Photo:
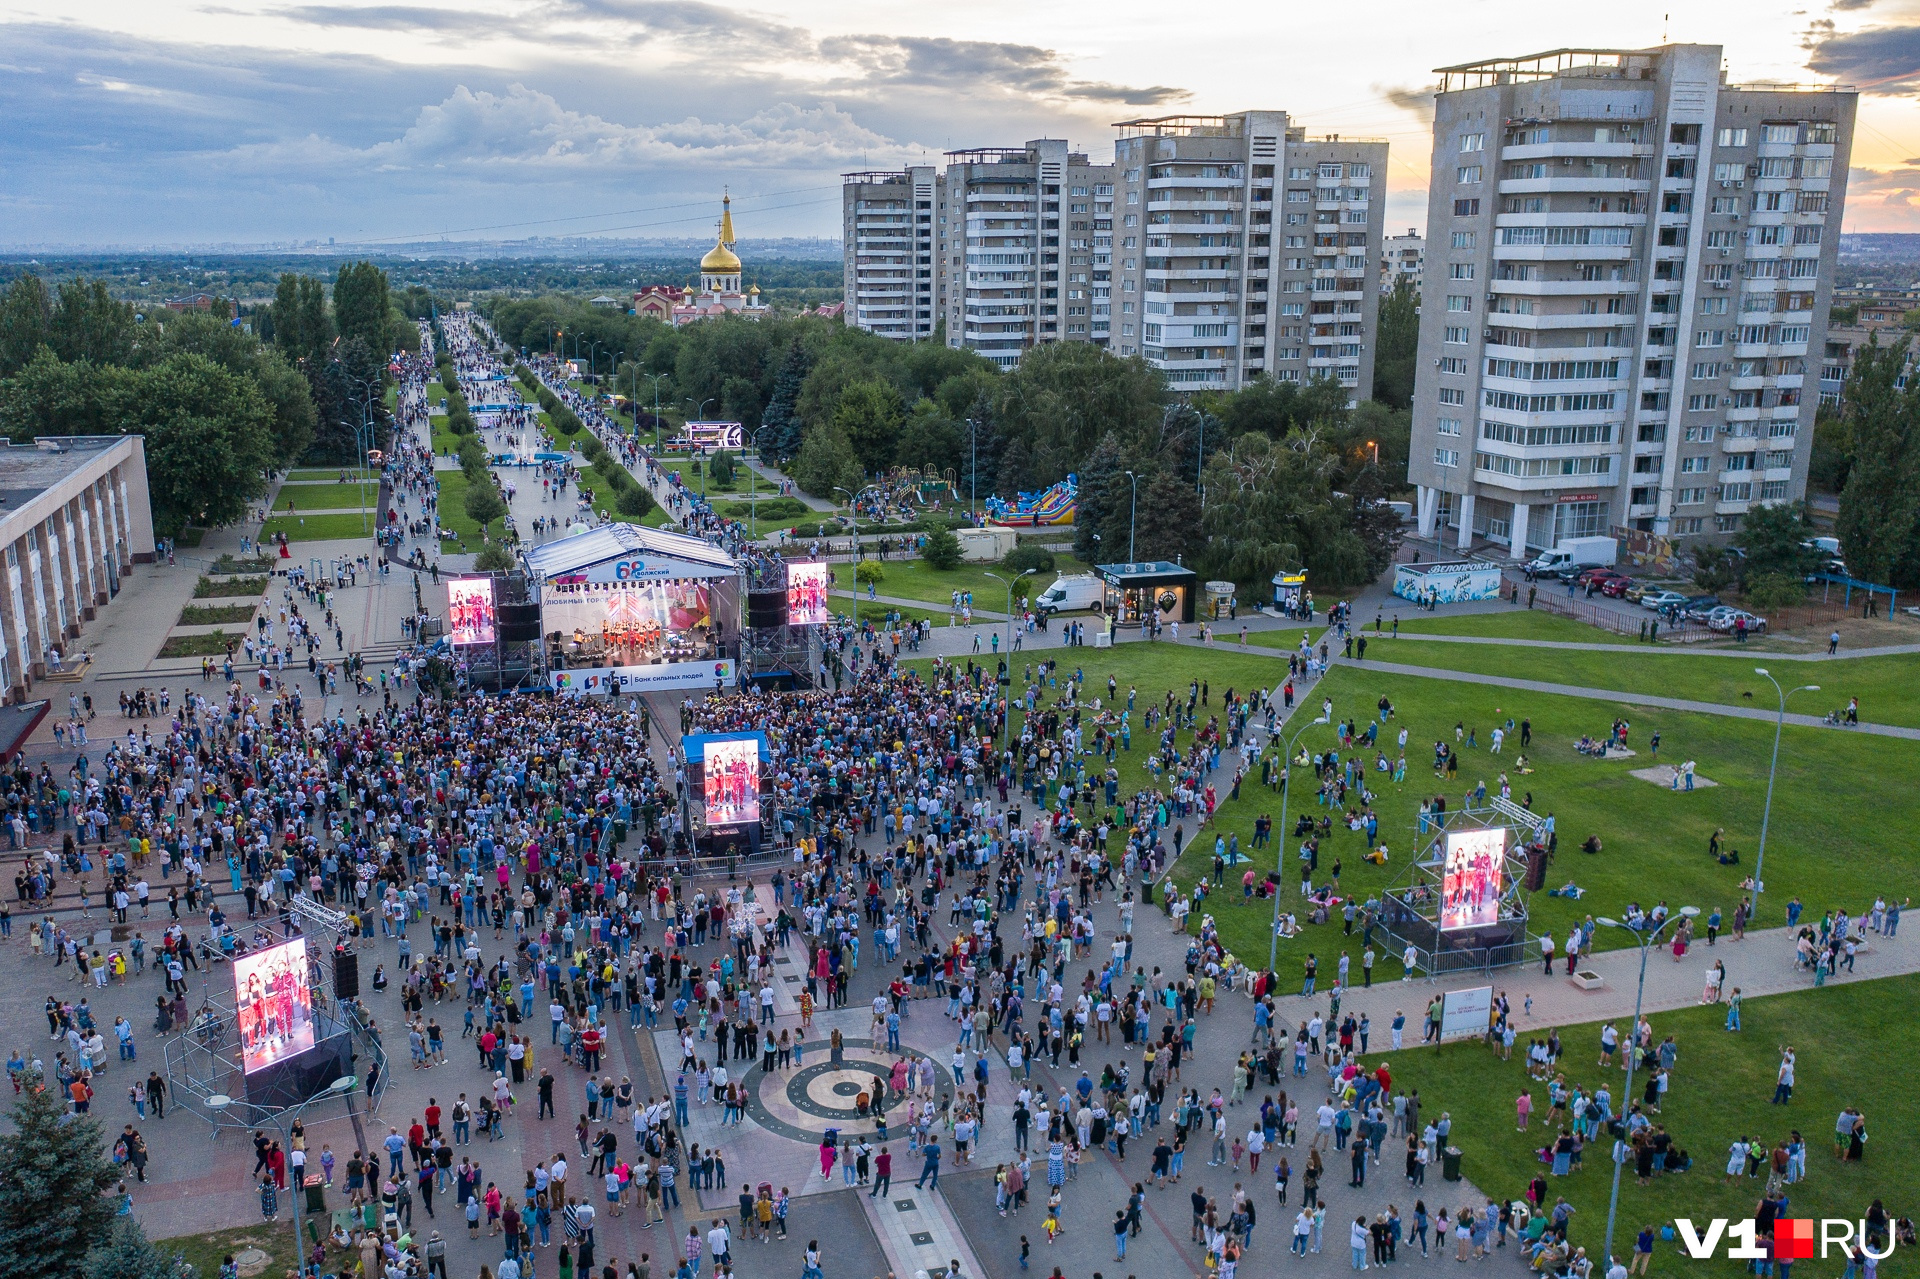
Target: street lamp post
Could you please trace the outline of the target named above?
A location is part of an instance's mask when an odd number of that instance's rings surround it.
[[[969,430],[970,441],[969,510],[970,516],[976,516],[977,494],[977,432],[979,424],[976,419],[966,419]]]
[[[697,402],[694,418],[689,421],[704,420],[704,416],[707,405],[713,402],[715,397],[708,397]],[[701,498],[704,503],[707,496],[707,476],[708,466],[704,465],[705,457],[703,450],[702,455],[703,464],[701,470],[702,483],[701,488]],[[689,449],[693,448],[689,424],[688,438]],[[686,402],[690,404],[696,403],[693,397],[688,397]]]
[[[654,416],[656,437],[655,444],[655,451],[656,457],[662,448],[660,431],[661,423],[659,412],[659,382],[670,375],[663,374],[639,374],[647,377],[653,383],[654,399]]]
[[[1003,751],[1010,743],[1011,704],[1010,693],[1011,685],[1010,672],[1014,638],[1012,605],[1013,583],[1036,573],[1038,569],[1028,568],[1011,581],[987,570],[983,570],[986,576],[1002,581],[1007,590],[1008,645],[1004,656],[1007,663],[1008,681],[1002,694],[1003,708]]]
[[[1134,557],[1135,543],[1135,523],[1137,516],[1137,475],[1130,470],[1125,472],[1131,483],[1130,517],[1129,530],[1129,552],[1128,563],[1132,564],[1137,562]]]
[[[749,472],[750,539],[757,542],[757,513],[755,499],[756,491],[756,474],[752,466],[746,463],[743,453],[742,463]],[[764,425],[754,429],[751,436],[756,454],[760,452],[758,441],[761,432],[775,428]]]
[[[1282,834],[1277,838],[1276,869],[1284,881],[1284,856],[1288,838],[1287,820],[1293,747],[1309,728],[1329,723],[1328,716],[1322,715],[1305,724],[1287,741],[1282,757],[1282,808],[1279,828]],[[1270,931],[1270,949],[1268,974],[1274,973],[1277,960],[1277,948],[1279,913],[1279,882],[1274,885],[1274,902],[1273,919]]]
[[[1801,686],[1785,690],[1766,668],[1755,668],[1755,673],[1765,678],[1775,687],[1778,698],[1775,741],[1773,745],[1767,792],[1763,812],[1763,824],[1755,861],[1753,903],[1750,919],[1758,914],[1759,899],[1764,890],[1763,867],[1775,778],[1787,699],[1793,693],[1803,691],[1819,691],[1819,685]]]
[[[1699,907],[1685,906],[1656,927],[1646,930],[1632,929],[1612,918],[1603,916],[1597,918],[1597,923],[1610,927],[1621,928],[1633,934],[1641,950],[1641,959],[1633,1020],[1629,1033],[1626,1056],[1626,1074],[1619,1114],[1624,1115],[1631,1102],[1634,1065],[1637,1059],[1637,1035],[1641,1017],[1647,962],[1651,947],[1658,941],[1659,935],[1667,926],[1681,919],[1690,919],[1700,915]],[[1602,1269],[1610,1268],[1612,1260],[1612,1248],[1624,1152],[1624,1122],[1621,1136],[1616,1140],[1613,1157],[1613,1171],[1603,1256]]]

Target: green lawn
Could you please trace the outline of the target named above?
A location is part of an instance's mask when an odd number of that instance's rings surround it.
[[[288,482],[338,482],[343,471],[350,476],[354,473],[352,468],[334,467],[314,467],[294,469],[285,477]]]
[[[283,1214],[278,1221],[223,1229],[203,1234],[173,1237],[156,1241],[156,1246],[169,1255],[179,1255],[195,1268],[196,1279],[217,1279],[224,1259],[251,1248],[258,1248],[267,1254],[269,1260],[264,1273],[272,1274],[298,1268],[291,1210],[282,1197]],[[288,1261],[297,1263],[289,1268]]]
[[[923,620],[937,626],[944,625],[951,616],[950,612],[926,609],[905,605],[895,605],[877,601],[868,602],[863,595],[857,600],[856,619],[862,622],[871,620],[877,625],[885,625],[890,614],[896,614],[904,621]],[[847,612],[848,598],[837,595],[831,599],[830,607],[835,614],[844,616]]]
[[[258,603],[250,602],[245,604],[223,605],[189,605],[183,608],[177,624],[182,626],[195,625],[221,625],[239,622],[251,622]]]
[[[291,501],[296,511],[373,509],[378,500],[379,490],[378,476],[373,476],[364,485],[357,483],[287,483],[280,487],[274,500],[274,510],[284,513]]]
[[[1920,728],[1920,684],[1915,683],[1915,660],[1906,656],[1848,658],[1820,663],[1785,661],[1731,649],[1670,651],[1645,646],[1623,653],[1423,642],[1404,639],[1369,645],[1370,659],[1733,705],[1778,709],[1778,695],[1765,678],[1754,673],[1755,667],[1766,667],[1785,688],[1818,684],[1820,691],[1795,695],[1788,708],[1799,713],[1822,714],[1845,705],[1850,696],[1860,697],[1862,720]]]
[[[664,508],[656,503],[648,511],[639,521],[640,526],[651,528],[677,527],[676,521]]]
[[[202,576],[198,581],[193,595],[195,599],[257,597],[264,593],[269,579],[265,576]]]
[[[209,633],[170,636],[164,643],[158,654],[159,658],[176,658],[194,656],[222,656],[226,653],[228,644],[238,644],[244,637],[244,632],[228,633],[223,630]]]
[[[370,537],[373,524],[371,516],[355,513],[301,516],[277,516],[268,520],[262,525],[259,535],[264,540],[283,532],[294,542],[324,540],[340,540]]]
[[[1615,1255],[1630,1255],[1636,1231],[1684,1216],[1696,1221],[1750,1217],[1764,1183],[1724,1177],[1731,1142],[1744,1137],[1776,1143],[1797,1129],[1806,1141],[1808,1177],[1791,1187],[1792,1217],[1860,1219],[1876,1197],[1896,1216],[1910,1212],[1920,1188],[1915,1134],[1920,1131],[1920,1097],[1903,1076],[1920,1042],[1908,1022],[1890,1030],[1888,1014],[1920,999],[1920,975],[1873,981],[1843,980],[1820,989],[1744,1001],[1741,1033],[1726,1032],[1724,1006],[1695,1007],[1650,1017],[1656,1040],[1674,1035],[1679,1059],[1657,1120],[1693,1158],[1692,1170],[1639,1184],[1631,1164],[1623,1171],[1614,1241]],[[1465,1176],[1498,1200],[1521,1198],[1527,1179],[1545,1169],[1534,1153],[1556,1135],[1542,1122],[1547,1106],[1545,1084],[1528,1080],[1522,1057],[1528,1030],[1523,1017],[1512,1059],[1501,1062],[1476,1041],[1406,1052],[1391,1057],[1396,1088],[1419,1089],[1425,1114],[1449,1113]],[[1605,1134],[1574,1175],[1548,1179],[1550,1195],[1563,1196],[1575,1208],[1570,1239],[1597,1259],[1604,1242],[1611,1177]],[[1597,1067],[1598,1024],[1561,1029],[1565,1080],[1592,1090],[1604,1082],[1621,1109],[1624,1073]],[[1854,1105],[1869,1124],[1868,1158],[1859,1164],[1836,1160],[1831,1136],[1838,1113]],[[1787,1108],[1770,1105],[1782,1045],[1796,1048],[1796,1085]],[[1656,1243],[1654,1274],[1693,1273],[1697,1266],[1669,1243]],[[1536,1105],[1528,1133],[1516,1131],[1514,1102],[1522,1089],[1530,1090]],[[1445,1183],[1430,1179],[1424,1189],[1430,1208],[1451,1205]],[[1398,1177],[1400,1164],[1390,1139],[1379,1171]],[[1810,1273],[1835,1275],[1843,1264],[1837,1255]],[[1733,1275],[1740,1262],[1707,1262],[1718,1273]],[[1645,1074],[1635,1071],[1636,1097]],[[1417,1026],[1420,1008],[1408,1008]]]
[[[885,575],[877,585],[878,594],[928,602],[950,609],[952,591],[972,591],[974,609],[1005,613],[1007,598],[1005,582],[986,576],[988,570],[999,574],[1001,579],[1011,579],[1011,574],[995,565],[964,564],[947,572],[934,569],[920,560],[880,560]],[[1058,575],[1085,572],[1089,567],[1064,554],[1056,554],[1054,571],[1035,574],[1028,580],[1032,595],[1040,594]],[[842,563],[833,565],[836,588],[852,589],[855,585],[853,564]]]
[[[1622,645],[1631,645],[1634,640],[1589,624],[1538,610],[1510,609],[1506,611],[1446,617],[1399,611],[1400,632],[1530,639]],[[1382,624],[1390,630],[1394,612],[1388,609]],[[1362,618],[1362,627],[1370,634],[1373,630],[1372,618]]]
[[[1397,676],[1344,664],[1299,694],[1311,706],[1331,697],[1336,718],[1354,717],[1362,731],[1383,693],[1397,710],[1381,738],[1391,760],[1399,727],[1408,728],[1408,778],[1399,786],[1369,770],[1389,864],[1379,868],[1359,860],[1366,841],[1339,822],[1322,845],[1319,882],[1340,862],[1342,888],[1365,897],[1399,881],[1404,873],[1421,800],[1445,789],[1453,806],[1481,779],[1496,793],[1501,769],[1507,770],[1516,802],[1531,791],[1534,810],[1556,814],[1561,848],[1547,878],[1552,888],[1572,880],[1589,892],[1579,901],[1536,894],[1530,904],[1535,925],[1564,929],[1589,914],[1619,914],[1629,901],[1719,908],[1730,917],[1757,843],[1774,726],[1760,722]],[[1769,836],[1768,903],[1760,924],[1777,924],[1786,899],[1798,895],[1813,913],[1842,904],[1857,910],[1913,873],[1914,857],[1900,821],[1847,826],[1846,856],[1829,855],[1839,814],[1907,811],[1920,764],[1920,744],[1789,725],[1784,734]],[[1084,668],[1088,695],[1104,697],[1107,674],[1138,689],[1133,752],[1117,757],[1123,794],[1150,783],[1140,715],[1173,687],[1184,701],[1190,679],[1207,680],[1210,703],[1198,711],[1202,725],[1230,687],[1244,693],[1282,680],[1285,665],[1275,658],[1189,645],[1128,643],[1110,651],[1087,649],[1062,654],[1057,682]],[[1218,833],[1250,848],[1254,819],[1266,812],[1280,825],[1281,795],[1250,782],[1231,800],[1230,773],[1219,781]],[[1236,894],[1209,902],[1230,950],[1265,958],[1271,907],[1240,907]],[[1698,774],[1721,785],[1678,794],[1628,775],[1647,764],[1646,741],[1655,727],[1662,733],[1661,760],[1696,760]],[[1630,761],[1600,762],[1578,755],[1572,744],[1583,733],[1604,733],[1617,714],[1631,721],[1630,745],[1643,753]],[[1462,771],[1453,783],[1438,782],[1430,766],[1433,740],[1451,736],[1456,722],[1472,728],[1480,745],[1463,751]],[[1280,970],[1291,974],[1309,951],[1326,963],[1343,945],[1337,921],[1282,944]],[[1509,717],[1531,719],[1530,775],[1515,774],[1516,740],[1498,758],[1487,754],[1489,730]],[[1186,885],[1210,873],[1213,831],[1190,845],[1175,874]],[[1297,715],[1291,725],[1307,748],[1318,753],[1337,746],[1336,732]],[[1285,907],[1298,902],[1297,844],[1287,839],[1282,868]],[[1706,854],[1714,830],[1744,855],[1739,866],[1721,866]],[[1294,792],[1286,824],[1303,811],[1322,816],[1313,786]],[[1582,855],[1578,847],[1594,832],[1604,840],[1601,855]],[[1178,822],[1185,837],[1196,835],[1196,818]],[[1014,693],[1024,690],[1023,666],[1014,667]],[[1277,847],[1261,851],[1262,865],[1275,865]],[[1344,943],[1358,961],[1358,934]]]

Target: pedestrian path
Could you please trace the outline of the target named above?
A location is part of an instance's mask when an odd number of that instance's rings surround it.
[[[1663,654],[1680,654],[1688,657],[1803,662],[1841,662],[1860,658],[1920,654],[1920,643],[1905,645],[1885,645],[1833,653],[1786,653],[1737,647],[1707,648],[1696,646],[1659,647],[1651,650]],[[1515,637],[1441,634],[1409,631],[1395,635],[1391,639],[1460,644],[1603,652],[1617,654],[1632,647],[1621,643],[1546,640]],[[1367,632],[1370,640],[1387,638],[1378,633]]]
[[[1477,684],[1584,699],[1624,703],[1762,721],[1779,719],[1777,711],[1616,690],[1592,689],[1582,686],[1449,670],[1369,660],[1351,663],[1356,667],[1398,675]],[[1841,730],[1920,741],[1920,729],[1864,722]],[[1801,727],[1827,727],[1823,717],[1787,712],[1783,722]]]
[[[741,458],[742,462],[760,476],[778,487],[790,478],[776,467],[763,461],[758,455],[749,459],[743,454]],[[801,491],[796,482],[792,495],[813,510],[821,512],[832,512],[837,509],[832,502],[809,495]]]

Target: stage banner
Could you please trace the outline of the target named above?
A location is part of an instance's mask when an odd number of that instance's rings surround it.
[[[729,659],[720,660],[613,667],[579,668],[550,672],[549,685],[554,692],[564,694],[610,695],[681,689],[711,689],[717,686],[732,687],[736,679],[735,663]]]

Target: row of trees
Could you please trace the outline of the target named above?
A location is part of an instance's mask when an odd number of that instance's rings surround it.
[[[418,346],[417,330],[400,304],[431,306],[431,299],[391,294],[385,275],[367,262],[341,268],[329,297],[326,282],[310,276],[282,275],[274,302],[246,323],[223,301],[208,311],[138,313],[97,280],[70,280],[53,292],[37,275],[18,276],[0,299],[0,431],[17,444],[40,436],[141,434],[144,438],[156,531],[170,537],[188,526],[231,523],[264,491],[268,474],[303,459],[346,462],[357,453],[356,426],[374,425],[376,440],[384,438],[387,363],[393,350]]]
[[[741,421],[752,439],[809,493],[828,497],[898,465],[953,473],[960,496],[968,500],[1043,488],[1077,472],[1081,487],[1075,549],[1084,558],[1110,561],[1126,557],[1184,560],[1250,583],[1282,568],[1306,568],[1343,583],[1373,576],[1388,563],[1396,523],[1380,503],[1406,475],[1417,297],[1403,285],[1383,309],[1380,400],[1346,408],[1348,392],[1336,385],[1258,381],[1242,391],[1174,395],[1155,368],[1082,342],[1034,347],[1011,372],[941,341],[898,343],[815,316],[705,322],[676,330],[656,321],[548,299],[497,303],[490,313],[504,341],[533,349],[599,344],[603,364],[620,369],[618,389],[650,405],[657,376],[662,405]]]
[[[1842,481],[1836,531],[1844,548],[1849,571],[1859,578],[1908,590],[1920,587],[1920,378],[1909,377],[1907,367],[1911,336],[1903,336],[1883,346],[1876,337],[1858,351],[1845,391],[1841,415],[1822,422],[1815,449],[1831,452],[1830,467]]]

